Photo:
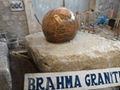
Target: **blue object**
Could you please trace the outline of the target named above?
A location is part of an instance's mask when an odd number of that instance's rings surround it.
[[[106,18],[103,16],[102,15],[99,19],[98,24],[104,24],[106,22],[107,18]]]

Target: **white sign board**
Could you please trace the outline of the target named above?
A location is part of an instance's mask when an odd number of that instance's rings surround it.
[[[11,1],[10,3],[10,7],[11,11],[23,11],[24,10],[24,6],[23,1]]]
[[[94,70],[82,71],[66,72],[50,73],[45,73],[31,74],[27,74],[25,75],[24,90],[73,90],[90,89],[98,89],[111,87],[120,86],[120,68],[111,68],[109,69],[104,69]]]

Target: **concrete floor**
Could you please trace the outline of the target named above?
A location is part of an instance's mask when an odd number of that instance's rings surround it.
[[[100,35],[101,37],[105,37],[107,39],[113,40],[117,40],[116,37],[117,39],[117,34],[115,30],[111,30],[109,26],[104,26],[100,27],[97,27],[95,28],[96,32],[95,33],[96,35]],[[118,40],[120,41],[120,34]]]
[[[117,40],[116,37],[117,39],[117,35],[115,31],[116,30],[111,30],[109,26],[105,25],[107,26],[95,26],[95,32],[90,31],[92,32],[89,33],[95,34],[110,40],[115,40],[113,41]],[[120,41],[120,34],[118,40]],[[88,32],[87,29],[86,32]],[[82,31],[84,30],[79,30]]]

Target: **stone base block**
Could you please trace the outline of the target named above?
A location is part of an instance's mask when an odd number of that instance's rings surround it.
[[[44,36],[42,32],[37,33],[33,34],[32,34],[26,37],[27,44],[36,64],[41,71],[46,72],[53,72],[74,71],[96,69],[100,69],[116,67],[120,67],[120,42],[118,41],[114,41],[108,40],[102,37],[96,35],[80,32],[77,33],[76,37],[72,40],[68,42],[64,43],[58,44],[51,43],[46,41]]]

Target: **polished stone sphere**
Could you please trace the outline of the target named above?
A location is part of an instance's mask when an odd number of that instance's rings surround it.
[[[69,41],[74,38],[74,35],[75,37],[77,31],[76,20],[73,12],[65,8],[55,8],[57,9],[50,10],[44,17],[42,22],[42,26],[43,32],[47,40],[47,41],[55,43],[62,43],[68,41]]]

